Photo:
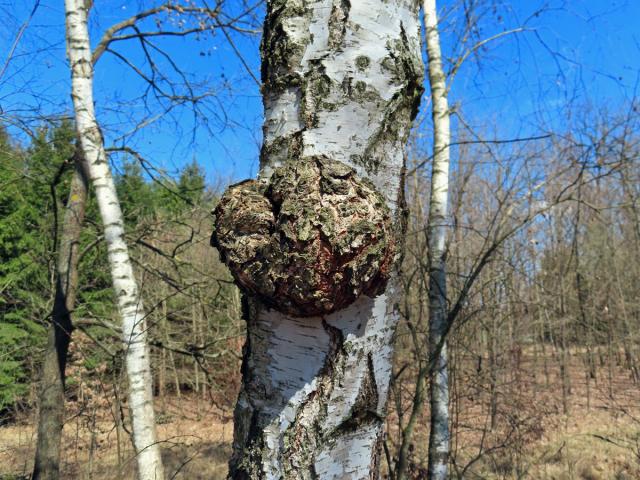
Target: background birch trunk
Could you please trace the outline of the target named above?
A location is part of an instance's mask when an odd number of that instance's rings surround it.
[[[33,480],[60,479],[61,442],[65,408],[65,372],[69,345],[73,328],[71,314],[74,309],[78,284],[78,269],[80,236],[86,208],[87,188],[87,179],[83,168],[81,155],[78,150],[74,159],[75,169],[71,182],[68,200],[61,229],[57,256],[55,297],[48,334],[48,341],[43,360],[42,375],[39,396],[38,431]]]
[[[95,117],[93,97],[93,67],[87,20],[90,3],[83,0],[65,0],[66,14],[67,49],[72,75],[72,98],[75,110],[75,121],[88,172],[95,192],[104,229],[113,284],[122,321],[123,338],[129,387],[129,406],[131,413],[134,444],[137,456],[138,473],[139,479],[160,479],[164,478],[159,446],[157,442],[151,385],[150,357],[145,322],[145,314],[124,237],[123,217],[105,150],[102,135]]]
[[[382,193],[395,216],[395,227],[400,249],[404,229],[403,172],[405,160],[405,144],[420,101],[423,70],[417,1],[409,0],[363,0],[355,3],[342,0],[296,1],[269,0],[262,44],[262,72],[265,118],[260,177],[266,179],[281,162],[322,155],[354,167],[360,176],[369,178]],[[243,383],[235,412],[235,435],[229,478],[240,479],[377,478],[392,355],[392,338],[398,320],[394,299],[399,285],[394,273],[386,293],[374,298],[363,296],[347,308],[322,318],[292,318],[247,300],[245,311],[248,332],[242,367]]]
[[[448,464],[450,437],[449,426],[449,395],[446,335],[448,316],[446,285],[445,250],[449,173],[450,116],[447,98],[446,77],[443,70],[435,0],[425,0],[423,5],[428,59],[428,74],[432,100],[433,138],[433,156],[430,207],[427,227],[429,247],[429,332],[431,376],[430,401],[431,420],[430,425],[428,472],[429,479],[448,479]]]

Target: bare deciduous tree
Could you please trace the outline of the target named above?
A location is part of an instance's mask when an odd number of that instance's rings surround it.
[[[122,329],[129,385],[129,405],[132,417],[134,444],[136,449],[139,479],[162,479],[164,475],[160,450],[157,438],[151,386],[152,382],[149,350],[145,320],[145,313],[124,236],[124,221],[104,145],[102,134],[95,116],[93,98],[93,67],[88,28],[89,4],[83,0],[65,0],[67,50],[72,74],[72,97],[75,110],[75,119],[78,136],[90,179],[93,185],[103,223],[113,283],[117,298],[118,308],[122,321]]]
[[[425,0],[423,4],[426,35],[429,83],[431,88],[433,131],[433,156],[427,236],[429,243],[429,341],[430,369],[430,409],[431,413],[428,468],[428,478],[435,480],[444,480],[448,478],[449,436],[449,388],[446,338],[448,305],[445,254],[445,245],[448,220],[447,216],[449,183],[450,115],[447,97],[446,77],[442,64],[436,4],[435,0]]]
[[[421,96],[422,69],[418,4],[412,0],[383,1],[369,0],[360,2],[321,1],[305,6],[298,2],[268,1],[262,46],[265,119],[260,178],[267,179],[280,164],[316,157],[338,160],[354,168],[360,176],[369,178],[385,198],[395,218],[397,241],[401,243],[404,229],[403,180],[405,145]],[[372,299],[364,295],[344,309],[322,317],[295,318],[251,302],[246,314],[248,334],[243,363],[243,387],[235,411],[235,437],[230,469],[231,479],[286,478],[377,478],[386,402],[391,370],[392,339],[397,320],[395,301],[397,278],[393,278],[387,292]]]
[[[85,214],[88,184],[79,146],[73,159],[74,173],[71,182],[69,195],[61,228],[58,249],[55,295],[47,346],[43,363],[40,391],[38,437],[33,475],[33,480],[58,479],[60,474],[61,437],[64,420],[65,390],[65,373],[68,349],[73,327],[71,317],[75,304],[78,282],[79,240]]]

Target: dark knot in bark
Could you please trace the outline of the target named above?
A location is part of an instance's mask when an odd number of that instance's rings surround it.
[[[212,244],[219,250],[221,259],[230,269],[239,286],[246,292],[257,297],[265,304],[287,314],[306,317],[327,314],[346,307],[362,294],[374,297],[384,289],[392,267],[395,251],[395,243],[390,212],[383,197],[370,181],[358,177],[355,171],[343,163],[320,157],[314,157],[290,162],[275,170],[268,183],[249,180],[228,187],[214,211],[215,223]]]

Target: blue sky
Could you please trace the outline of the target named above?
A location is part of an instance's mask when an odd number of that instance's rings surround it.
[[[490,1],[473,11],[478,26],[466,44],[459,43],[459,33],[463,27],[460,2],[440,2],[444,57],[454,59],[475,43],[502,34],[468,57],[452,84],[450,103],[460,109],[468,123],[488,138],[508,138],[532,135],[563,127],[567,117],[566,106],[619,109],[637,94],[640,68],[640,1],[575,0],[571,1]],[[140,97],[146,86],[120,59],[106,52],[96,67],[95,84],[96,107],[108,145],[127,144],[170,173],[194,159],[204,167],[212,184],[249,177],[257,170],[262,110],[259,89],[220,30],[213,35],[157,40],[156,45],[172,57],[202,90],[216,95],[202,105],[209,125],[196,124],[189,108],[176,109],[134,135],[126,135],[136,121],[153,118],[159,105],[151,101],[148,111]],[[5,121],[28,117],[37,123],[36,110],[44,115],[68,115],[71,111],[69,74],[65,56],[63,0],[42,0],[16,48],[15,53],[0,81],[0,105]],[[155,3],[142,0],[96,0],[91,19],[91,35],[94,46],[109,26]],[[0,64],[2,68],[22,24],[26,21],[36,0],[0,0],[0,16],[5,19],[0,28]],[[255,76],[259,78],[259,35],[242,35],[227,29],[239,53]],[[117,43],[114,49],[142,69],[148,67],[138,43],[130,40]],[[429,131],[428,100],[425,96],[419,127],[428,145]],[[245,2],[230,0],[227,7],[233,16],[246,8]],[[264,13],[259,7],[253,12],[258,26]],[[161,68],[169,66],[159,57]],[[144,24],[150,31],[156,26]]]
[[[524,30],[503,37],[490,43],[480,63],[468,65],[452,86],[452,101],[459,101],[477,122],[487,115],[515,129],[559,128],[565,119],[561,112],[568,104],[576,107],[608,105],[612,109],[618,108],[633,97],[638,85],[640,70],[640,30],[636,19],[640,18],[640,1],[591,1],[545,2],[547,9],[541,9],[542,2],[521,1],[503,2],[496,13],[488,12],[481,24],[487,26],[478,37],[482,39],[519,27]],[[452,44],[444,48],[452,52]]]

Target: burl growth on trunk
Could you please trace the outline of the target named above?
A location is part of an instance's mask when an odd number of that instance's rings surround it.
[[[249,294],[257,297],[265,304],[287,314],[306,317],[327,314],[345,307],[362,294],[374,296],[383,291],[393,263],[395,248],[390,212],[382,196],[370,181],[358,177],[353,169],[340,162],[320,157],[314,157],[290,162],[276,169],[268,182],[249,180],[228,187],[214,211],[215,223],[212,244],[219,250],[221,259],[230,269],[237,283]]]

